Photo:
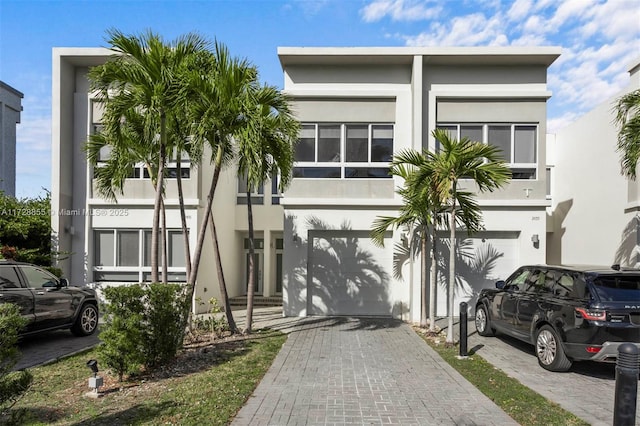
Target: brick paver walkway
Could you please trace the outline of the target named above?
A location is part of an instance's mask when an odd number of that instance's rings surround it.
[[[404,323],[388,319],[312,318],[299,322],[254,393],[235,418],[233,425],[377,425],[390,424],[413,425],[511,425],[516,423],[492,402],[464,379]]]

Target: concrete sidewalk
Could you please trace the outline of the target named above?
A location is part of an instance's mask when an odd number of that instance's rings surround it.
[[[352,318],[281,318],[281,307],[256,310],[254,329],[266,326],[289,333],[289,338],[256,390],[234,420],[233,425],[376,425],[391,424],[416,425],[516,425],[511,418],[454,370],[405,323],[390,319]],[[243,321],[243,311],[234,311],[239,324]]]

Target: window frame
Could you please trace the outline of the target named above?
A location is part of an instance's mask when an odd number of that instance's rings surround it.
[[[510,149],[508,162],[505,158],[507,165],[511,170],[513,175],[512,180],[540,180],[538,169],[539,164],[540,128],[539,123],[515,122],[502,123],[498,122],[453,122],[445,121],[437,123],[436,128],[450,131],[454,126],[456,134],[454,135],[457,140],[461,140],[461,127],[482,126],[482,140],[476,141],[485,144],[489,144],[489,134],[491,126],[498,127],[510,127],[510,140],[509,145]],[[533,157],[534,155],[534,162],[515,162],[516,150],[516,129],[527,127],[535,127]],[[436,139],[436,152],[439,152],[439,143]]]
[[[141,229],[137,228],[94,228],[92,234],[94,250],[95,255],[92,260],[93,282],[148,282],[148,278],[151,273],[151,269],[150,265],[145,265],[147,262],[146,253],[148,244],[145,237],[146,233],[151,233],[151,229],[145,228]],[[120,243],[119,234],[137,232],[138,242],[137,265],[120,265],[119,257],[120,253],[119,249]],[[106,235],[111,234],[113,243],[112,252],[109,259],[113,261],[108,265],[98,265],[98,257],[100,252],[97,248],[98,239],[95,237],[99,233]],[[167,270],[170,282],[186,282],[186,266],[174,266],[168,265]],[[173,252],[170,236],[174,234],[182,234],[182,230],[177,228],[168,228],[166,237],[167,239],[168,262],[171,262],[171,255]],[[130,279],[98,279],[99,276],[118,275],[125,276],[129,275]],[[182,238],[178,238],[179,244],[182,244]],[[177,277],[177,279],[172,279],[172,277]],[[185,250],[182,246],[181,250]]]
[[[294,179],[392,179],[389,166],[394,154],[395,144],[395,123],[385,122],[302,122],[303,127],[313,126],[314,142],[314,156],[313,161],[303,161],[294,159]],[[340,141],[339,150],[335,155],[338,161],[318,161],[320,153],[319,145],[320,128],[324,126],[339,126]],[[367,126],[367,156],[366,161],[358,160],[347,161],[348,147],[348,134],[349,126]],[[378,128],[389,127],[392,133],[391,144],[391,150],[388,161],[373,161],[374,131]],[[294,154],[295,159],[298,154]]]

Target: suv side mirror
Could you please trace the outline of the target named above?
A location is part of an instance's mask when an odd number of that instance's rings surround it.
[[[60,278],[60,286],[63,287],[68,287],[69,284],[67,279],[65,278]]]
[[[505,282],[504,280],[500,280],[495,283],[496,288],[502,290],[505,288]]]

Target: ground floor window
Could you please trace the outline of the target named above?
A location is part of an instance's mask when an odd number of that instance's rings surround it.
[[[107,281],[116,282],[149,282],[151,278],[151,247],[152,233],[151,229],[95,229],[93,235],[94,256],[93,263],[93,278],[95,282]],[[169,229],[166,234],[168,250],[167,262],[168,268],[167,282],[186,282],[185,251],[182,230]],[[159,262],[163,261],[159,256]]]

